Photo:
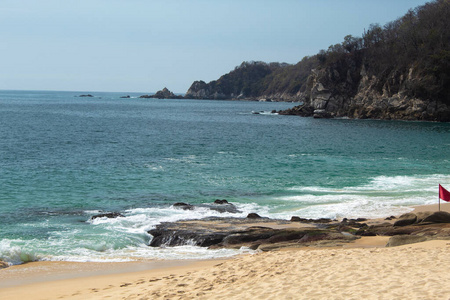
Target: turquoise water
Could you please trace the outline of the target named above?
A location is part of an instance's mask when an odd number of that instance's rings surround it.
[[[256,212],[263,216],[288,219],[293,215],[304,217],[380,217],[408,211],[409,205],[437,203],[438,183],[450,187],[450,124],[440,123],[363,120],[321,120],[273,114],[269,111],[293,107],[293,103],[277,103],[193,100],[121,99],[124,94],[110,93],[94,93],[94,98],[79,98],[80,92],[0,91],[0,258],[14,264],[34,260],[107,261],[119,260],[217,257],[237,254],[234,250],[207,250],[189,246],[172,249],[154,249],[146,246],[152,237],[145,232],[160,222],[188,218],[195,218],[221,214],[203,207],[190,211],[180,211],[170,206],[177,201],[195,204],[211,203],[216,199],[226,199],[236,205],[240,211],[236,216],[244,216],[250,212]],[[88,220],[97,212],[121,211],[123,218]]]

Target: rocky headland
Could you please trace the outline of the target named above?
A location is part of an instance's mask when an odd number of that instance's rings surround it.
[[[185,98],[194,99],[233,100],[278,101],[301,102],[301,105],[278,113],[286,115],[313,116],[317,118],[345,117],[362,119],[411,120],[450,122],[450,26],[448,20],[450,16],[450,2],[443,0],[435,0],[411,10],[405,15],[383,26],[371,24],[361,37],[346,36],[342,43],[331,46],[315,55],[306,57],[294,65],[283,63],[245,62],[230,72],[211,82],[195,81],[185,94]]]

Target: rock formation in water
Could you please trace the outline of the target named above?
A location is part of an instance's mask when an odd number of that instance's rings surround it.
[[[166,99],[182,99],[185,97],[177,95],[176,95],[165,87],[164,89],[157,92],[153,95],[143,95],[138,98],[147,98]]]

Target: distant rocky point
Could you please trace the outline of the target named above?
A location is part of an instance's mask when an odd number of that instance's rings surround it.
[[[138,98],[148,98],[165,99],[184,99],[184,97],[182,96],[176,95],[168,89],[165,87],[164,89],[157,92],[153,95],[143,95]]]

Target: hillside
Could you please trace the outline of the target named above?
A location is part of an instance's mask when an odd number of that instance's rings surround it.
[[[186,93],[186,98],[205,99],[235,99],[285,101],[302,101],[305,105],[285,112],[287,114],[313,115],[316,110],[316,117],[339,117],[450,121],[450,21],[450,0],[436,0],[410,10],[403,16],[382,26],[378,24],[372,24],[360,37],[346,36],[342,43],[333,45],[313,56],[303,58],[300,62],[294,65],[275,63],[245,62],[229,73],[210,83],[195,81]]]

